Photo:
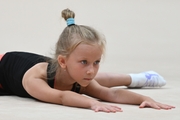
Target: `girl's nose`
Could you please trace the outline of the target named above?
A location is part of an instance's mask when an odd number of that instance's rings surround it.
[[[94,74],[94,69],[93,65],[90,65],[87,71],[87,74]]]

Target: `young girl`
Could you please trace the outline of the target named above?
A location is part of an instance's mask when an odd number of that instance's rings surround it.
[[[164,79],[157,73],[152,71],[136,74],[125,75],[119,74],[97,73],[99,68],[99,64],[105,51],[105,40],[97,31],[92,28],[88,26],[80,25],[75,25],[74,20],[75,15],[74,12],[68,9],[62,10],[62,16],[67,22],[67,26],[62,33],[56,45],[56,49],[54,59],[32,53],[22,52],[9,52],[3,55],[0,62],[0,95],[16,95],[22,97],[28,97],[37,99],[41,101],[46,102],[68,106],[86,108],[91,109],[97,112],[99,111],[108,112],[122,112],[121,108],[103,103],[97,100],[82,95],[80,94],[85,94],[95,98],[110,102],[127,104],[131,104],[140,105],[139,108],[150,107],[157,109],[170,109],[175,107],[168,105],[159,103],[148,97],[122,89],[118,88],[108,88],[115,86],[140,87],[160,87],[166,84]]]

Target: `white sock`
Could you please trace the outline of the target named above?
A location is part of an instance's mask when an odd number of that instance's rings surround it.
[[[162,76],[161,76],[157,73],[153,71],[146,71],[148,72],[144,72],[136,74],[129,74],[131,77],[132,81],[131,84],[127,87],[161,87],[165,85],[166,83],[166,82]]]

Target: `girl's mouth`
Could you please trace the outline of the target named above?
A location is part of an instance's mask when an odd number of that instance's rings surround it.
[[[84,80],[88,80],[89,81],[93,79],[91,78],[84,78]]]

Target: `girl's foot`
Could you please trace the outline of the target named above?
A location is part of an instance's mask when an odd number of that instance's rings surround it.
[[[157,73],[153,71],[146,71],[148,72],[144,72],[136,74],[129,74],[131,77],[132,81],[130,85],[128,87],[132,88],[145,87],[161,87],[167,84],[166,83],[166,82],[162,76]]]

